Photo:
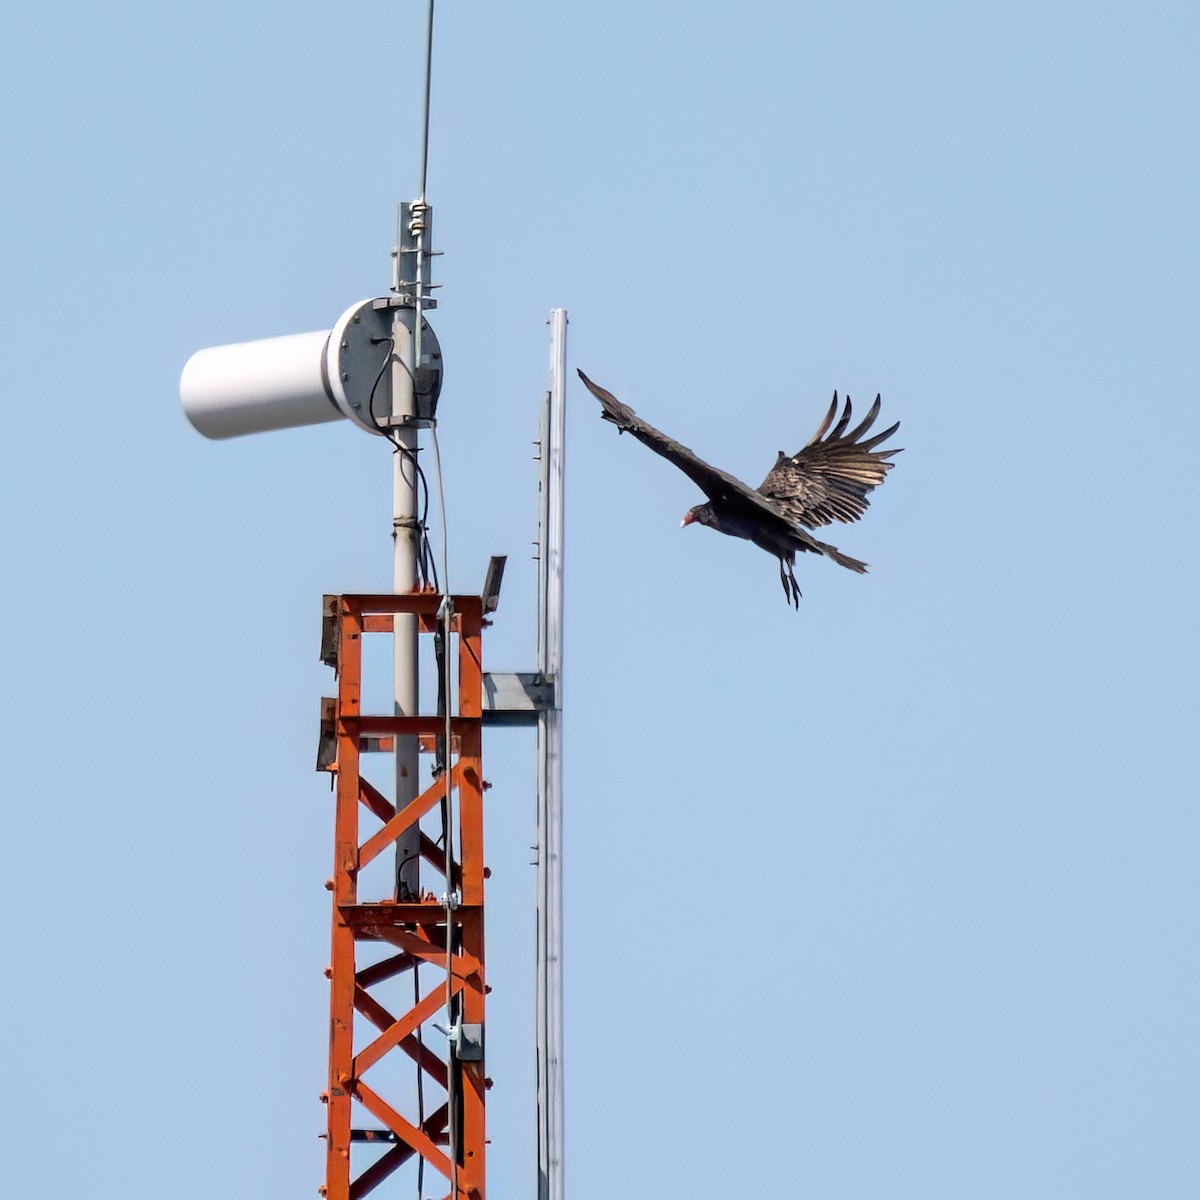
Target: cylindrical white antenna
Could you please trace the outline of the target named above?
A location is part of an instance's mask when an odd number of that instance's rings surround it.
[[[344,417],[330,397],[323,364],[330,331],[326,330],[202,349],[191,356],[184,368],[180,382],[180,397],[185,414],[195,429],[208,438],[223,439],[254,433],[333,421]]]
[[[393,320],[389,301],[364,300],[346,309],[332,329],[208,348],[195,353],[185,365],[179,385],[183,411],[197,431],[211,439],[223,439],[347,418],[366,431],[379,435],[388,415],[387,388],[379,388],[390,359]],[[441,355],[436,336],[426,325],[420,354],[415,407],[418,418],[429,417],[435,408],[441,383]]]

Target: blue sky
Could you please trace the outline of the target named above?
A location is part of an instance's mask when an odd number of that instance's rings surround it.
[[[548,310],[569,309],[571,361],[673,436],[751,483],[811,435],[834,388],[867,402],[879,390],[907,448],[865,520],[830,539],[872,565],[866,578],[804,560],[799,614],[784,605],[773,561],[749,545],[677,523],[699,496],[684,477],[606,424],[576,386],[568,426],[567,785],[568,1188],[573,1197],[779,1193],[833,1200],[1191,1199],[1200,1187],[1198,1051],[1195,491],[1186,462],[1198,431],[1197,16],[1185,4],[549,4],[442,3],[438,15],[431,164],[446,380],[441,409],[453,587],[474,590],[492,552],[512,556],[489,665],[531,666],[536,409],[546,378]],[[132,1],[12,11],[0,51],[4,157],[2,295],[9,412],[1,477],[10,839],[2,915],[8,1104],[0,1135],[11,1193],[35,1200],[312,1194],[320,1181],[331,807],[325,781],[311,772],[319,698],[332,684],[316,657],[321,593],[388,587],[390,468],[384,446],[344,424],[212,445],[189,429],[176,402],[179,369],[200,346],[328,327],[350,303],[387,288],[395,202],[415,192],[422,5],[214,4],[181,8]],[[532,1189],[532,739],[512,732],[489,744],[491,1191]]]

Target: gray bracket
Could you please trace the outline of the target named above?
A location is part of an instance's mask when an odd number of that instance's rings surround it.
[[[432,1023],[434,1028],[445,1035],[450,1046],[460,1061],[473,1061],[482,1062],[484,1057],[484,1026],[480,1023],[464,1023],[460,1021],[448,1028],[436,1022]]]
[[[483,677],[483,722],[485,726],[536,726],[538,713],[554,709],[556,700],[554,682],[541,673],[485,673]]]
[[[457,1027],[456,1049],[459,1060],[465,1062],[469,1061],[482,1062],[484,1058],[484,1032],[483,1025],[479,1023],[460,1023]]]

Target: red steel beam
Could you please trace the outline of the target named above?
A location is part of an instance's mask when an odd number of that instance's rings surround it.
[[[453,1050],[445,1061],[431,1047],[445,1045],[447,1039],[425,1027],[448,1007],[451,1020],[483,1028],[485,1014],[482,735],[482,603],[478,597],[453,597],[452,633],[457,635],[458,711],[451,714],[450,768],[400,812],[360,771],[362,753],[377,744],[363,739],[419,734],[426,748],[445,732],[446,718],[433,715],[404,717],[364,714],[361,708],[363,634],[391,632],[394,613],[416,613],[423,633],[435,630],[442,597],[423,593],[410,595],[336,596],[338,696],[333,719],[336,731],[334,853],[332,920],[327,1157],[324,1196],[329,1200],[360,1200],[417,1157],[458,1187],[448,1200],[485,1200],[486,1080],[483,1061],[460,1061]],[[455,898],[451,905],[432,899],[404,903],[360,895],[359,871],[397,841],[445,797],[449,787],[455,796],[457,859],[451,861],[444,889]],[[406,1062],[436,1091],[434,1112],[423,1121],[385,1088],[398,1080],[392,1062]],[[395,1015],[371,990],[420,964],[434,975],[422,978],[424,995]],[[365,1111],[397,1139],[383,1155],[365,1165],[351,1158],[351,1143],[376,1144],[367,1131],[351,1132]],[[421,855],[441,874],[447,870],[445,849],[421,832]],[[359,944],[386,942],[398,951],[380,960],[357,965]],[[382,824],[364,840],[358,821],[363,806]],[[369,1039],[354,1027],[357,1011],[379,1032]],[[369,1070],[378,1082],[368,1086],[361,1077]],[[400,1088],[406,1104],[414,1089]]]

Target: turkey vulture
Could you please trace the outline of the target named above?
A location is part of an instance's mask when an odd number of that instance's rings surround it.
[[[868,509],[867,495],[883,480],[893,463],[888,461],[899,449],[880,451],[873,449],[897,431],[899,424],[863,440],[878,415],[882,398],[878,397],[861,423],[847,433],[852,411],[849,395],[839,417],[837,392],[820,427],[802,450],[790,456],[780,450],[777,460],[757,490],[701,460],[693,452],[640,419],[634,411],[579,371],[579,377],[603,407],[602,417],[633,436],[679,468],[700,487],[709,500],[690,509],[681,522],[684,527],[695,522],[750,541],[778,558],[784,593],[796,608],[801,595],[794,573],[795,551],[823,554],[849,570],[865,574],[866,564],[841,553],[836,547],[817,540],[806,530],[838,521],[849,522],[859,519]]]

